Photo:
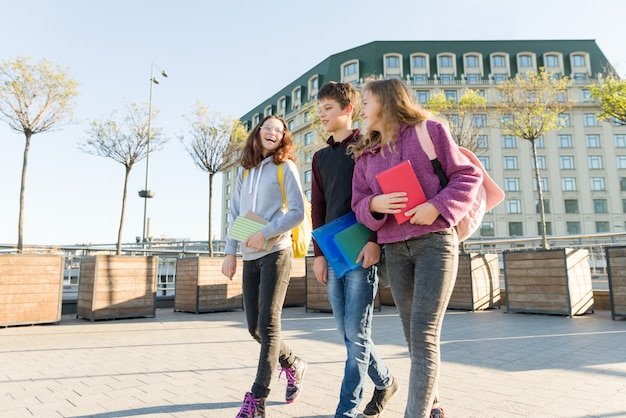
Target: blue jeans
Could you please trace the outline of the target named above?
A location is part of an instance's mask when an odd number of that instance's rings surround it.
[[[289,347],[281,338],[281,324],[282,308],[289,283],[292,254],[291,248],[272,253],[255,260],[243,261],[243,292],[244,306],[249,332],[261,345],[256,377],[251,391],[254,398],[267,398],[269,394],[271,378],[278,362],[283,367],[289,367],[295,362],[295,356]]]
[[[390,385],[392,381],[391,373],[384,364],[371,338],[371,329],[373,317],[374,299],[377,288],[376,268],[367,269],[359,268],[338,279],[333,270],[330,266],[328,270],[327,289],[329,299],[338,330],[344,341],[347,351],[347,357],[341,389],[340,398],[335,417],[354,417],[358,416],[357,409],[363,398],[365,380],[368,375],[375,385],[381,389]]]
[[[428,234],[408,240],[385,245],[386,259],[388,271],[393,273],[389,275],[392,294],[401,320],[410,356],[410,368],[408,397],[405,418],[428,417],[433,403],[439,400],[438,388],[440,357],[440,336],[445,313],[455,284],[458,266],[458,240],[455,228]]]

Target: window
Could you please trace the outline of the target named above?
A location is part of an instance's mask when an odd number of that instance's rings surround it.
[[[545,143],[543,135],[535,140],[535,144],[536,148],[545,148]]]
[[[585,57],[582,55],[573,55],[572,58],[572,65],[578,67],[583,67],[586,65],[585,62]]]
[[[445,90],[444,93],[446,100],[451,100],[455,102],[455,103],[458,102],[458,92],[455,90]]]
[[[286,114],[286,100],[284,97],[280,99],[278,104],[279,110],[279,111],[282,115]]]
[[[293,119],[287,122],[288,129],[289,131],[293,131],[295,126],[295,123]]]
[[[451,126],[459,126],[460,124],[460,119],[459,114],[448,114],[447,113],[446,118]]]
[[[575,169],[574,156],[560,156],[560,169],[565,170],[573,170]]]
[[[230,199],[226,199],[225,204],[226,209],[229,209],[230,207]]]
[[[564,202],[565,209],[565,213],[575,214],[579,213],[578,202],[578,200],[574,199],[565,199]]]
[[[231,193],[231,185],[229,184],[227,184],[225,189],[225,193],[226,195],[230,195]]]
[[[562,190],[565,191],[576,191],[576,178],[574,177],[565,177],[563,178],[562,179]]]
[[[544,199],[544,213],[551,213],[551,207],[550,200],[548,199]],[[536,213],[538,214],[542,213],[541,212],[540,200],[538,199],[536,200],[535,201]]]
[[[617,168],[620,169],[626,169],[626,156],[617,156]]]
[[[597,125],[596,115],[593,113],[588,113],[584,114],[584,126],[597,126],[598,124]]]
[[[508,199],[507,202],[507,213],[512,214],[518,214],[522,213],[521,199]]]
[[[523,226],[522,222],[510,222],[508,223],[509,235],[512,236],[523,236]]]
[[[605,199],[593,199],[594,214],[595,213],[608,213],[608,209],[607,200]]]
[[[345,65],[343,68],[343,76],[346,77],[357,74],[358,72],[358,67],[357,63],[352,63]]]
[[[491,169],[490,164],[490,160],[488,156],[478,156],[478,159],[486,170],[490,170]]]
[[[520,185],[519,178],[515,177],[508,177],[506,178],[505,179],[505,191],[514,192],[519,192],[520,190]]]
[[[453,60],[451,56],[440,56],[438,59],[438,64],[440,68],[452,68],[453,66]]]
[[[397,56],[388,56],[386,57],[385,58],[385,66],[388,68],[400,68],[400,58]]]
[[[582,89],[582,101],[585,102],[590,102],[593,100],[591,94],[590,89]]]
[[[596,229],[596,233],[605,233],[610,232],[609,223],[610,222],[604,221],[596,221],[595,224]]]
[[[540,177],[540,182],[542,191],[548,191],[548,181],[547,177]],[[537,185],[536,181],[533,181],[533,190],[536,191],[537,191]]]
[[[539,169],[541,170],[545,170],[546,168],[546,157],[544,156],[537,156],[537,164]],[[533,159],[532,166],[534,170],[535,167],[535,163]]]
[[[546,234],[548,235],[552,235],[552,223],[548,221],[546,223]],[[538,235],[542,235],[542,226],[541,222],[537,222],[537,233]]]
[[[440,77],[440,83],[443,84],[452,84],[454,79],[453,75],[451,74],[441,74]]]
[[[493,74],[493,79],[495,83],[496,84],[500,84],[505,82],[506,80],[506,74]]]
[[[492,67],[498,67],[503,68],[501,67],[506,67],[506,59],[504,56],[500,55],[496,55],[492,56]]]
[[[520,55],[518,58],[518,65],[521,67],[532,67],[533,65],[532,61],[532,57],[528,55]]]
[[[411,60],[412,62],[412,67],[419,68],[426,68],[426,58],[423,56],[413,56]]]
[[[479,74],[466,74],[466,79],[468,84],[479,84],[481,79],[481,78]]]
[[[310,145],[312,142],[312,133],[310,132],[306,132],[304,138],[304,144],[306,145]]]
[[[559,148],[573,148],[572,136],[568,134],[561,134],[559,135],[558,136],[558,142]]]
[[[621,177],[619,181],[620,181],[620,191],[626,191],[626,179],[625,177]]]
[[[414,85],[415,84],[426,84],[427,82],[427,76],[424,74],[414,74],[412,77]]]
[[[478,56],[469,55],[471,56],[465,56],[465,67],[468,68],[478,68],[479,66],[479,60]]]
[[[588,156],[588,168],[593,170],[602,169],[603,167],[602,156]]]
[[[558,56],[554,55],[546,55],[544,59],[545,65],[547,67],[559,67],[559,61]]]
[[[600,137],[601,136],[593,134],[595,135],[586,135],[586,138],[587,148],[599,148],[601,147],[600,142]]]
[[[567,234],[570,235],[576,235],[581,234],[581,227],[580,222],[574,222],[568,221],[567,223],[566,221],[566,226]]]
[[[626,199],[622,199],[622,208],[624,213],[626,213]]]
[[[230,170],[229,169],[226,173],[226,179],[227,181],[231,180],[232,176],[232,171]]]
[[[491,237],[495,236],[494,222],[482,222],[480,227],[480,231],[479,232],[480,236],[491,236]]]
[[[559,116],[559,120],[558,125],[561,127],[569,127],[570,125],[570,115],[568,114],[560,114]]]
[[[604,177],[593,177],[590,179],[591,185],[591,190],[596,191],[606,190],[605,189],[605,181]]]
[[[311,199],[311,189],[308,189],[304,191],[304,194],[306,198],[310,203]]]
[[[415,94],[417,102],[421,104],[426,103],[430,98],[430,92],[426,90],[417,90]]]
[[[626,135],[620,134],[616,135],[614,135],[614,140],[616,149],[617,148],[626,148]]]
[[[311,163],[312,161],[312,152],[306,152],[305,155],[305,163]]]
[[[488,148],[488,136],[486,135],[479,135],[475,137],[475,143],[477,148]],[[625,159],[625,163],[626,161],[626,157],[624,157]]]
[[[310,170],[306,170],[305,173],[304,180],[305,184],[310,184],[311,182],[312,171]]]
[[[474,114],[474,119],[473,123],[475,127],[486,127],[487,123],[487,115],[485,114],[476,114],[475,116]]]
[[[518,168],[518,160],[516,156],[505,156],[504,158],[503,156],[504,169],[507,170],[517,170]]]

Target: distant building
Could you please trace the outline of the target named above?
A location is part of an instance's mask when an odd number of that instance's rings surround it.
[[[545,201],[548,235],[588,234],[606,232],[623,232],[626,228],[626,127],[597,121],[596,114],[600,109],[590,98],[590,86],[599,82],[612,67],[594,40],[519,40],[514,41],[376,41],[330,56],[241,117],[242,122],[250,129],[268,114],[278,115],[286,120],[297,144],[301,178],[305,193],[310,198],[311,176],[311,157],[314,151],[325,145],[325,138],[321,138],[310,123],[310,109],[315,106],[318,88],[328,81],[350,82],[359,88],[368,76],[402,79],[413,92],[417,101],[424,104],[432,95],[443,92],[449,99],[461,97],[465,89],[477,89],[488,101],[488,111],[475,123],[485,123],[484,135],[479,140],[482,148],[477,154],[494,179],[506,192],[506,200],[485,216],[483,225],[472,238],[487,237],[539,236],[538,196],[535,188],[530,143],[522,139],[503,135],[499,128],[494,102],[496,85],[516,75],[541,68],[573,80],[569,95],[576,103],[571,112],[562,116],[566,127],[550,133],[537,141],[541,180]],[[227,232],[231,194],[235,186],[237,168],[233,166],[225,171],[223,178],[222,216],[223,236]]]

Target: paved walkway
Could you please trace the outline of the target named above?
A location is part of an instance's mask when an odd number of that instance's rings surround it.
[[[197,315],[160,309],[155,317],[93,322],[64,315],[60,324],[0,328],[0,417],[87,417],[102,418],[148,416],[153,417],[234,417],[254,377],[259,347],[247,334],[243,312],[212,313]],[[483,312],[449,311],[446,317],[442,341],[442,402],[448,418],[473,417],[626,417],[626,320],[613,321],[606,310],[574,318],[544,315],[506,314],[502,308]],[[283,321],[284,337],[296,352],[302,354],[310,362],[303,394],[295,404],[284,404],[285,379],[274,378],[268,404],[268,417],[332,417],[337,401],[345,353],[331,314],[308,312],[303,308],[285,308]],[[391,402],[383,417],[402,417],[405,404],[409,363],[399,320],[394,307],[385,307],[375,314],[374,334],[379,350],[401,384],[401,391]],[[369,383],[365,400],[371,396],[372,387]]]

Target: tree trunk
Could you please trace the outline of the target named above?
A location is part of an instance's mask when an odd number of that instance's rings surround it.
[[[549,245],[547,239],[547,231],[545,211],[542,189],[540,178],[540,170],[538,164],[538,160],[535,139],[531,141],[532,153],[535,166],[535,181],[536,181],[539,200],[541,220],[541,234],[542,238],[541,242],[541,246],[546,249],[549,249]]]
[[[27,166],[28,155],[32,133],[25,132],[25,145],[23,157],[23,163],[21,179],[20,194],[19,210],[18,231],[17,252],[21,254],[23,251],[23,232],[24,210],[24,204],[25,186]]]
[[[122,241],[122,235],[124,220],[126,199],[127,197],[127,190],[130,168],[131,167],[125,166],[125,177],[124,182],[122,203],[121,210],[120,222],[118,232],[116,252],[116,255],[121,255]]]
[[[212,257],[214,256],[213,250],[212,239],[212,206],[213,182],[214,174],[209,172],[209,208],[208,213],[209,217],[208,222],[208,238],[209,256]]]

